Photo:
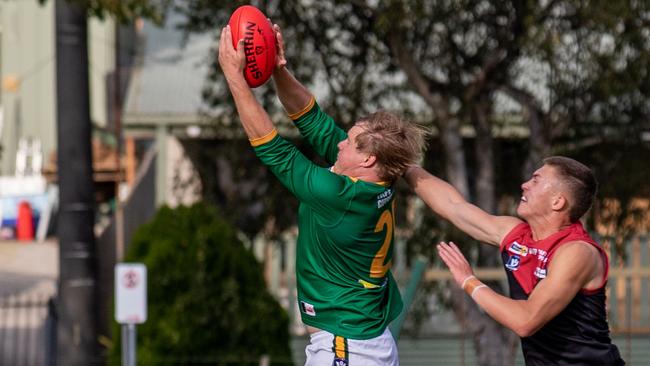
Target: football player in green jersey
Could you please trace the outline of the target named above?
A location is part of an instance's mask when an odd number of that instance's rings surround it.
[[[331,117],[321,111],[312,94],[287,71],[282,37],[279,27],[275,26],[278,49],[277,66],[273,76],[280,101],[304,138],[332,167],[324,168],[307,159],[295,146],[279,136],[270,118],[256,99],[243,77],[245,63],[242,40],[234,49],[229,27],[223,28],[219,48],[219,62],[236,105],[241,122],[258,157],[300,201],[298,220],[299,231],[296,264],[298,299],[303,321],[311,334],[311,342],[306,348],[307,365],[398,365],[397,348],[387,326],[402,310],[402,301],[391,271],[394,230],[394,183],[409,165],[419,160],[425,145],[425,129],[387,112],[378,112],[362,118],[346,133],[335,124]]]

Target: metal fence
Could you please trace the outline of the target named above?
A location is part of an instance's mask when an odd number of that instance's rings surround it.
[[[608,305],[610,325],[614,333],[650,334],[650,241],[647,236],[634,238],[627,242],[622,251],[617,253],[612,243],[613,239],[603,238],[603,244],[606,248],[610,248],[610,275],[608,283]]]
[[[618,254],[611,243],[612,239],[602,238],[601,243],[609,254],[610,262],[610,268],[607,286],[607,306],[610,328],[614,334],[650,334],[650,239],[645,236],[637,236],[628,241],[624,246],[624,252]],[[506,281],[505,273],[502,268],[477,268],[475,272],[478,277],[483,280]],[[424,281],[434,282],[451,280],[451,273],[446,269],[429,269],[424,276]]]
[[[49,295],[33,294],[16,295],[0,298],[0,365],[23,366],[31,366],[54,365],[55,360],[56,332],[56,321],[53,298]]]
[[[610,269],[607,287],[607,305],[610,328],[614,334],[641,334],[650,335],[650,238],[646,235],[634,237],[623,245],[623,252],[617,252],[609,238],[598,238],[608,253],[610,260]],[[293,335],[304,335],[300,320],[300,313],[295,307],[295,242],[294,238],[286,238],[283,249],[263,242],[257,243],[265,248],[255,248],[259,258],[265,263],[265,274],[271,291],[289,311]],[[445,268],[428,267],[424,273],[419,284],[442,282],[446,283],[452,279],[451,273]],[[476,276],[483,280],[507,282],[504,268],[497,268],[475,268]],[[393,272],[404,287],[409,283],[412,269],[398,263]],[[404,258],[404,253],[397,245],[397,257]],[[402,296],[406,294],[402,287]]]

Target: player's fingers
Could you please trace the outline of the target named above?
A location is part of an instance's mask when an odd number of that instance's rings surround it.
[[[279,51],[282,52],[284,51],[284,43],[282,34],[279,25],[275,24],[274,26],[274,30],[276,38],[276,42],[279,48]]]
[[[458,247],[454,242],[450,241],[449,244],[450,249],[454,251],[455,252],[461,253],[459,248]]]
[[[237,43],[236,51],[238,56],[240,59],[244,59],[244,54],[245,50],[244,43],[245,42],[244,38],[241,38]]]
[[[441,258],[450,269],[455,267],[457,263],[457,260],[453,254],[450,250],[449,246],[445,243],[444,242],[440,242],[437,247],[438,251],[439,254]]]
[[[461,250],[453,242],[450,242],[449,245],[450,251],[454,253],[455,259],[456,257],[458,261],[463,263],[467,263],[467,261]]]
[[[448,244],[442,241],[439,245],[440,250],[445,253],[445,254],[449,260],[453,262],[454,265],[457,265],[460,261],[460,259],[457,252],[454,251],[453,247],[452,247]]]
[[[437,246],[438,251],[441,256],[443,256],[448,259],[450,258],[448,246],[445,242],[440,242]]]
[[[220,47],[223,47],[224,52],[225,51],[229,51],[234,49],[233,45],[232,40],[231,30],[229,25],[226,25],[223,30],[221,36],[220,43]]]
[[[449,267],[450,267],[449,263],[449,259],[447,254],[441,246],[440,243],[437,247],[439,256],[448,268]]]
[[[465,272],[462,265],[458,262],[457,258],[454,257],[449,249],[449,246],[445,243],[440,243],[437,247],[439,252],[439,256],[449,269],[453,277],[454,282],[460,286],[463,280],[466,276]]]
[[[227,59],[228,46],[230,42],[229,41],[230,37],[227,32],[227,27],[224,27],[221,32],[219,44],[217,52],[218,52],[218,60],[221,66],[223,67]]]
[[[223,27],[221,31],[219,43],[219,50],[222,50],[224,46],[224,40],[226,36],[226,28],[228,27]]]
[[[284,55],[284,43],[282,35],[279,32],[277,38],[278,42],[278,46],[280,53],[280,54]]]
[[[280,66],[284,66],[286,64],[285,53],[285,47],[283,37],[279,26],[276,24],[274,28],[276,32],[276,46],[279,58],[279,60]]]

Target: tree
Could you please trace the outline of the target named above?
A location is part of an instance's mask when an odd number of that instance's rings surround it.
[[[187,364],[207,362],[214,365],[258,364],[261,355],[270,355],[271,364],[292,364],[289,346],[288,315],[266,289],[261,267],[251,252],[246,249],[237,237],[237,232],[219,213],[215,207],[204,204],[196,204],[190,207],[161,208],[152,221],[138,229],[126,256],[127,261],[145,263],[148,271],[148,321],[138,327],[138,362],[145,365],[157,365],[171,362]],[[113,329],[113,347],[111,351],[111,364],[120,364],[120,329],[116,323]]]
[[[649,85],[648,3],[634,0],[606,1],[586,1],[553,0],[538,2],[522,0],[500,1],[477,0],[401,1],[304,1],[293,2],[275,1],[253,2],[283,28],[291,70],[318,93],[320,104],[339,121],[349,124],[361,115],[379,108],[396,109],[432,126],[437,132],[436,142],[440,143],[445,164],[436,173],[445,177],[463,194],[488,212],[496,213],[496,199],[505,194],[517,196],[518,191],[503,192],[496,184],[497,171],[517,180],[527,177],[543,156],[553,153],[571,154],[587,145],[631,137],[639,141],[639,131],[647,130]],[[514,363],[514,336],[483,315],[475,305],[463,303],[463,293],[452,291],[451,300],[459,320],[465,322],[472,333],[481,365],[505,365]],[[186,30],[193,32],[219,31],[237,4],[195,0],[178,3],[178,8],[187,15]],[[232,127],[233,108],[215,58],[204,94],[206,102],[215,108],[205,111],[226,128]],[[528,133],[522,158],[514,164],[498,167],[494,157],[496,132],[502,131],[506,134],[518,126],[524,126]],[[475,260],[477,265],[494,265],[497,257],[494,247],[479,246]],[[277,111],[270,88],[261,92],[268,110]],[[470,127],[471,135],[462,133],[464,127]]]

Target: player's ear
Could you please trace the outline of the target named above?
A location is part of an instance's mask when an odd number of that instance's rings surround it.
[[[376,162],[376,156],[374,155],[368,155],[364,161],[362,162],[362,166],[368,168],[373,166]]]
[[[568,201],[564,193],[558,193],[553,196],[552,201],[552,206],[551,206],[554,211],[560,211],[566,209],[568,209]]]

